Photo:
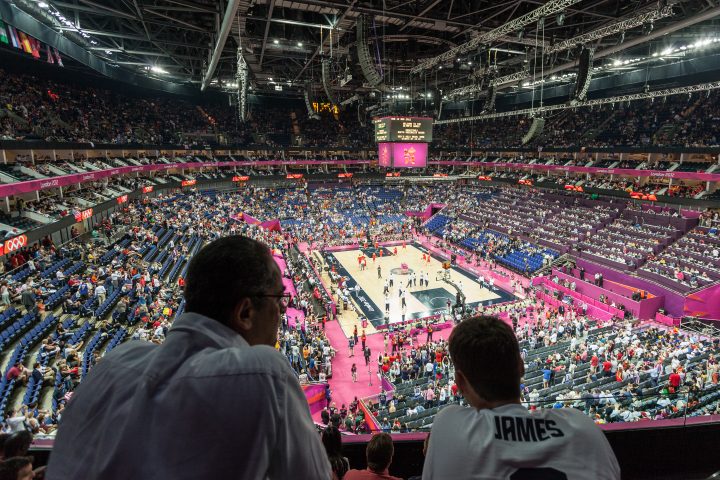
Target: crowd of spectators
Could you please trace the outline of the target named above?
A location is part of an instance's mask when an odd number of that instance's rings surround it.
[[[544,302],[539,290],[532,289],[526,299],[516,305],[503,305],[492,310],[514,325],[525,367],[525,374],[520,388],[523,405],[531,411],[546,409],[573,407],[582,410],[597,423],[626,422],[671,418],[684,415],[712,414],[720,412],[718,381],[717,342],[675,329],[635,325],[617,319],[607,324],[602,324],[584,315],[581,308],[569,304],[551,305]],[[418,349],[407,348],[385,354],[390,365],[386,374],[394,386],[394,391],[373,400],[371,408],[380,427],[386,431],[408,431],[430,429],[434,417],[444,405],[464,402],[454,383],[453,364],[447,354],[446,342],[437,342]]]

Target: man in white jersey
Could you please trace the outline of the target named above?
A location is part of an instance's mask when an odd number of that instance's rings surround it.
[[[532,413],[522,406],[520,399],[520,382],[524,369],[517,340],[511,328],[495,317],[478,316],[461,322],[453,331],[449,339],[449,353],[455,365],[455,382],[470,407],[455,405],[445,407],[435,418],[432,428],[429,448],[424,465],[422,480],[439,479],[525,480],[535,479],[556,480],[589,479],[610,480],[620,479],[619,465],[604,435],[591,419],[577,409],[550,409]]]

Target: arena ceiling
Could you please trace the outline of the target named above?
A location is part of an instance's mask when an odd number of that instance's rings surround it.
[[[380,90],[395,95],[427,95],[440,89],[444,93],[498,78],[511,80],[497,85],[501,88],[521,88],[523,81],[543,73],[548,81],[571,81],[582,45],[561,43],[602,28],[623,30],[586,41],[585,45],[595,49],[595,65],[603,76],[637,66],[633,64],[681,59],[693,52],[672,49],[701,39],[719,36],[714,20],[720,13],[717,0],[646,1],[642,0],[317,0],[14,0],[16,5],[67,36],[72,36],[107,63],[170,81],[234,90],[239,48],[247,64],[253,93],[300,94],[308,81],[318,93],[323,93],[322,60],[326,60],[327,82],[340,100],[354,95],[375,96]],[[358,36],[356,25],[361,16],[367,22],[366,39],[372,67],[381,77],[381,84],[369,82],[358,61]],[[554,12],[542,16],[543,20],[523,20],[529,14],[552,3],[561,5]],[[660,11],[669,6],[669,14],[640,16],[644,13]],[[228,38],[222,39],[224,21]]]

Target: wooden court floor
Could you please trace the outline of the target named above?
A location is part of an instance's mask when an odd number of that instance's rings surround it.
[[[406,298],[405,319],[422,318],[447,311],[447,301],[456,302],[456,289],[441,279],[444,273],[441,259],[431,256],[429,261],[423,260],[423,256],[427,251],[418,244],[410,244],[405,247],[397,246],[397,256],[391,254],[395,247],[385,247],[383,256],[376,255],[375,261],[371,255],[374,249],[325,252],[324,258],[328,264],[334,265],[338,274],[346,277],[351,291],[352,302],[357,313],[367,318],[372,325],[377,326],[385,323],[386,299],[384,292],[385,283],[392,276],[394,285],[389,288],[389,318],[391,324],[402,321],[403,313],[399,291],[401,286],[407,291]],[[512,300],[512,296],[496,287],[493,291],[481,285],[472,273],[451,267],[449,274],[451,281],[461,287],[466,297],[466,304],[471,306],[486,305]],[[342,311],[340,317],[340,323],[347,336],[351,333],[354,325],[358,324],[357,316],[348,311]],[[403,263],[416,274],[416,285],[406,286],[411,276],[397,273]],[[420,273],[428,274],[429,286],[420,285]],[[365,255],[367,266],[363,271],[358,264],[359,255]],[[375,329],[368,325],[367,334],[373,333]],[[324,275],[323,282],[329,281],[328,276]],[[377,273],[380,266],[380,279]]]

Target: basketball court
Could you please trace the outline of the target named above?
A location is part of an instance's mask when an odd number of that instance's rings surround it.
[[[388,286],[389,308],[387,314],[390,324],[403,321],[402,302],[398,289],[407,290],[406,299],[405,320],[427,317],[447,312],[448,302],[453,306],[456,302],[456,288],[445,280],[446,279],[461,288],[466,297],[465,304],[471,307],[484,306],[512,301],[516,298],[496,286],[491,289],[480,284],[477,277],[471,273],[454,266],[447,270],[443,269],[443,259],[433,254],[417,243],[411,243],[403,249],[402,245],[380,247],[382,254],[373,248],[323,252],[323,259],[328,266],[334,266],[336,274],[345,277],[352,303],[359,314],[366,318],[375,329],[386,324],[386,307],[385,284],[392,278],[393,286]],[[421,285],[420,278],[421,274],[429,279],[428,285]],[[365,256],[366,269],[361,268],[358,258]],[[408,286],[414,272],[416,281]],[[324,276],[323,281],[328,282],[328,277]],[[392,253],[397,249],[397,257]],[[343,310],[341,317],[347,316]]]

